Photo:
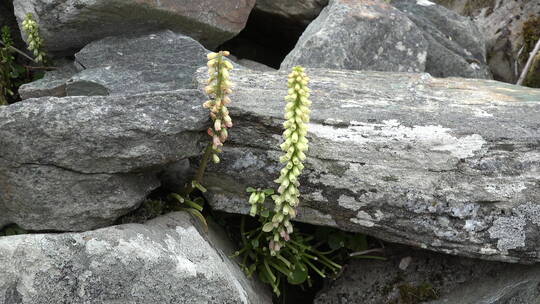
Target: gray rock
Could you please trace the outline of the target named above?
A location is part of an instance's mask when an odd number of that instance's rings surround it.
[[[286,19],[292,22],[299,23],[305,25],[309,24],[312,20],[316,18],[324,7],[328,4],[328,0],[309,0],[305,1],[285,0],[257,0],[254,8],[254,12],[262,12],[282,19]]]
[[[281,70],[297,65],[309,67],[338,69],[363,70],[421,72],[425,70],[427,44],[420,30],[402,13],[385,2],[365,1],[331,0],[328,6],[323,9],[319,16],[309,25],[300,38],[295,47],[286,57],[281,65]]]
[[[79,66],[81,71],[75,71],[71,68],[62,67],[60,70],[47,73],[44,79],[24,85],[22,91],[22,98],[50,96],[98,96],[142,93],[156,91],[165,91],[195,87],[193,80],[193,74],[198,67],[206,65],[206,55],[209,51],[192,38],[166,30],[150,34],[109,37],[90,43],[75,55],[75,63],[70,63],[70,67]]]
[[[198,222],[185,213],[171,213],[148,222],[144,225],[136,224],[120,225],[82,233],[44,234],[20,235],[0,238],[0,304],[19,303],[23,304],[84,303],[171,303],[258,303],[264,304],[272,302],[268,290],[253,280],[247,279],[238,266],[227,257],[234,251],[223,235],[217,233],[218,227],[213,227],[208,235],[197,228]]]
[[[540,91],[487,80],[455,79],[435,79],[426,74],[411,74],[307,69],[311,79],[313,110],[308,137],[311,142],[306,169],[301,180],[302,204],[298,220],[315,224],[335,226],[345,230],[362,232],[386,240],[453,254],[496,260],[527,263],[539,261],[540,185]],[[243,213],[248,211],[246,187],[274,187],[280,168],[278,161],[283,106],[282,97],[286,95],[286,72],[264,73],[237,70],[232,79],[236,84],[230,111],[236,123],[219,165],[211,167],[206,179],[211,206],[219,210]],[[200,70],[199,79],[201,84],[206,75]]]
[[[128,33],[167,29],[190,36],[210,48],[214,48],[239,33],[244,27],[255,0],[226,0],[217,2],[212,0],[190,1],[109,0],[14,0],[15,14],[20,25],[27,13],[33,13],[36,18],[45,42],[46,49],[50,51],[59,51],[71,53],[91,42],[105,37]]]
[[[486,62],[486,53],[484,37],[473,21],[441,6],[426,1],[406,0],[395,0],[390,3],[402,12],[423,31],[425,39],[429,42],[425,71],[436,77],[448,77],[453,76],[469,78],[482,78],[487,79],[492,78]]]
[[[466,304],[524,304],[537,303],[540,299],[540,292],[537,287],[540,282],[540,265],[530,266],[491,262],[445,255],[392,246],[385,249],[387,261],[363,260],[354,260],[344,267],[344,271],[337,280],[333,281],[321,292],[316,297],[314,304],[335,304],[339,303],[360,304],[407,303],[420,303],[441,304],[445,303]]]
[[[483,36],[486,37],[487,59],[490,68],[493,75],[494,79],[511,83],[516,83],[525,63],[527,56],[526,51],[520,54],[520,50],[524,44],[523,29],[525,23],[534,19],[540,15],[540,3],[538,0],[526,1],[516,1],[494,0],[486,1],[464,0],[437,0],[442,4],[464,15],[473,17],[481,31]]]
[[[257,71],[261,71],[266,72],[270,71],[274,71],[277,70],[273,68],[261,63],[247,59],[241,59],[237,61],[240,65],[246,68]]]
[[[18,91],[22,100],[47,96],[58,97],[62,97],[66,96],[66,82],[81,69],[73,62],[65,59],[55,61],[54,66],[59,68],[55,70],[46,72],[43,78],[20,86]]]
[[[2,223],[18,223],[21,228],[32,230],[57,230],[64,231],[79,230],[84,231],[113,224],[115,219],[137,207],[151,191],[160,185],[156,177],[151,174],[136,173],[124,174],[83,174],[54,166],[25,164],[18,166],[10,166],[0,161],[0,206]]]
[[[201,150],[199,143],[208,120],[206,111],[201,106],[205,96],[195,90],[182,90],[171,92],[123,96],[46,98],[32,99],[0,109],[0,144],[3,148],[0,157],[0,223],[15,223],[28,230],[85,230],[110,224],[117,218],[140,204],[148,193],[159,185],[156,174],[159,169],[182,159],[198,155]]]

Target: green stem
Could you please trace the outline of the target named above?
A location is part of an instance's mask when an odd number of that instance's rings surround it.
[[[206,148],[204,153],[200,164],[198,169],[197,170],[193,181],[197,182],[197,183],[201,184],[204,176],[205,171],[211,156],[212,156],[212,145],[210,142]],[[189,196],[193,191],[195,188],[193,184],[193,182],[190,182],[183,193],[185,197]]]

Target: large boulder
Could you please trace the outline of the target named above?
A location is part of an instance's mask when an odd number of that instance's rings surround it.
[[[385,248],[386,261],[362,260],[354,260],[344,267],[344,271],[337,280],[331,282],[316,297],[314,304],[329,304],[346,303],[350,304],[409,303],[452,304],[527,304],[540,302],[540,291],[537,287],[540,283],[540,265],[530,266],[491,262],[433,253],[425,251],[390,246]]]
[[[524,1],[516,1],[494,0],[487,1],[465,0],[434,0],[434,1],[446,6],[465,16],[471,16],[477,24],[487,41],[487,60],[494,79],[511,83],[516,83],[530,51],[532,51],[531,40],[538,39],[540,19],[540,3],[538,0]],[[536,28],[536,35],[530,35],[526,29],[528,27]],[[535,70],[540,74],[540,66]],[[537,82],[536,86],[540,86]]]
[[[195,1],[183,0],[179,1],[117,0],[14,0],[15,14],[20,25],[27,13],[33,13],[37,20],[48,51],[59,51],[71,53],[91,42],[105,37],[128,33],[148,31],[160,29],[169,29],[190,36],[210,48],[215,47],[239,33],[244,27],[255,0],[207,0]]]
[[[155,91],[163,91],[194,87],[193,74],[198,67],[205,65],[208,51],[201,44],[189,37],[167,30],[150,34],[136,35],[127,35],[116,37],[109,37],[90,43],[75,55],[75,63],[66,63],[57,71],[48,72],[43,79],[24,85],[20,89],[20,94],[23,99],[34,97],[49,96],[87,96],[102,95],[131,94]]]
[[[298,41],[294,49],[289,53],[281,64],[281,68],[285,69],[297,65],[322,68],[360,70],[395,71],[421,72],[425,70],[427,47],[427,43],[418,27],[401,12],[383,1],[361,1],[331,0],[316,19],[308,26]]]
[[[382,1],[358,1],[332,0],[316,19],[310,24],[299,40],[296,46],[287,56],[281,64],[281,68],[289,68],[296,65],[311,67],[340,69],[390,71],[427,72],[436,77],[445,77],[454,76],[472,78],[491,78],[486,62],[484,40],[475,24],[471,21],[443,7],[428,1],[396,0],[389,4]]]
[[[206,111],[201,106],[205,96],[195,90],[181,90],[167,93],[162,92],[128,96],[44,98],[34,99],[0,108],[0,145],[2,149],[0,156],[0,224],[15,223],[28,230],[64,230],[73,231],[86,230],[110,224],[117,218],[140,204],[148,193],[159,185],[156,175],[157,170],[168,164],[200,154],[201,149],[199,142],[208,120]]]
[[[145,224],[125,224],[82,233],[37,234],[0,237],[0,303],[19,303],[23,304],[38,303],[48,304],[59,303],[115,303],[119,304],[136,303],[195,303],[266,304],[272,303],[269,290],[252,280],[247,279],[238,266],[228,258],[234,249],[224,236],[218,233],[216,228],[211,228],[208,235],[197,228],[198,222],[186,213],[172,213],[150,221]]]
[[[473,21],[441,6],[427,1],[405,0],[395,0],[390,3],[404,13],[417,27],[421,29],[428,44],[428,50],[425,71],[436,77],[448,77],[453,76],[469,78],[481,78],[488,79],[492,77],[486,62],[486,50],[484,37]]]
[[[345,230],[361,232],[386,240],[453,254],[512,262],[540,262],[540,206],[540,91],[487,80],[457,79],[435,79],[426,74],[389,73],[308,69],[311,80],[313,108],[308,137],[311,142],[305,171],[301,179],[301,203],[298,220],[321,225],[335,226]],[[274,187],[281,166],[278,162],[282,128],[286,72],[272,73],[237,71],[232,76],[236,85],[230,110],[235,125],[219,165],[211,167],[206,179],[210,204],[216,209],[232,212],[247,213],[249,209],[245,187]],[[202,88],[206,75],[200,70],[199,79]]]

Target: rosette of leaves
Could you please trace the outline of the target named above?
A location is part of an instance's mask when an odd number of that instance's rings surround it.
[[[256,275],[264,282],[272,286],[272,290],[278,297],[281,293],[282,285],[286,284],[298,285],[306,283],[311,287],[312,281],[313,272],[323,278],[337,274],[341,267],[328,256],[329,252],[324,252],[317,249],[322,243],[318,244],[313,236],[297,232],[291,233],[289,238],[278,251],[272,251],[268,244],[275,237],[271,231],[265,231],[262,227],[271,222],[275,213],[265,206],[266,197],[273,195],[274,189],[260,189],[248,188],[247,191],[251,193],[250,198],[251,209],[250,214],[258,217],[260,224],[254,229],[246,232],[245,217],[242,218],[241,227],[242,249],[236,252],[232,257],[239,257],[241,267],[248,276]]]
[[[38,25],[34,18],[32,13],[28,13],[25,19],[22,24],[25,32],[27,36],[27,41],[28,49],[33,53],[36,62],[40,62],[44,63],[46,60],[46,54],[43,50],[43,40],[41,37]]]

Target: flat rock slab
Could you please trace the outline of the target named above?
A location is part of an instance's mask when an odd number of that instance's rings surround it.
[[[0,156],[0,224],[15,223],[28,230],[61,230],[76,231],[92,229],[110,224],[118,217],[137,207],[151,190],[159,186],[156,173],[160,168],[183,159],[198,155],[203,148],[199,144],[208,121],[208,115],[201,105],[205,97],[200,91],[188,90],[125,96],[45,98],[32,99],[0,108],[0,145],[2,149]]]
[[[86,96],[132,94],[191,88],[196,87],[192,77],[198,67],[206,65],[206,55],[209,51],[192,38],[167,30],[148,34],[136,34],[108,37],[91,43],[75,54],[75,62],[63,64],[59,70],[47,72],[44,78],[22,86],[20,90],[23,99],[47,96]]]
[[[494,260],[529,263],[540,261],[540,128],[540,90],[532,89],[486,80],[458,79],[435,79],[426,74],[410,74],[307,69],[311,79],[313,109],[309,132],[310,148],[305,172],[301,178],[301,205],[298,220],[321,225],[335,226],[345,230],[362,232],[386,240],[448,253]],[[286,72],[268,73],[237,71],[232,76],[236,85],[230,110],[235,125],[220,164],[212,167],[206,180],[210,202],[214,208],[230,212],[248,213],[246,187],[277,187],[273,181],[280,173],[278,145],[281,141],[283,98],[286,94]],[[206,76],[201,69],[199,76],[201,83]]]
[[[272,303],[269,290],[252,280],[247,279],[238,266],[227,257],[234,251],[231,244],[213,227],[207,235],[196,227],[200,224],[186,213],[171,213],[150,221],[143,225],[137,224],[120,225],[82,233],[38,234],[0,237],[0,303],[41,303],[45,304],[62,303],[115,303],[119,304],[138,303],[195,303],[266,304]]]
[[[105,37],[137,32],[144,32],[162,29],[168,29],[190,36],[210,48],[214,48],[239,33],[244,27],[255,0],[207,0],[195,1],[185,0],[177,1],[165,0],[159,1],[139,0],[15,0],[14,4],[16,16],[20,25],[28,13],[33,13],[38,23],[45,44],[45,48],[49,51],[71,53],[91,42]]]
[[[353,261],[344,267],[344,271],[337,280],[330,282],[316,297],[314,304],[336,304],[340,303],[359,304],[398,303],[463,304],[524,304],[537,303],[540,299],[540,292],[537,287],[540,282],[540,265],[531,266],[476,260],[393,246],[385,247],[386,261],[378,261],[366,259]]]

